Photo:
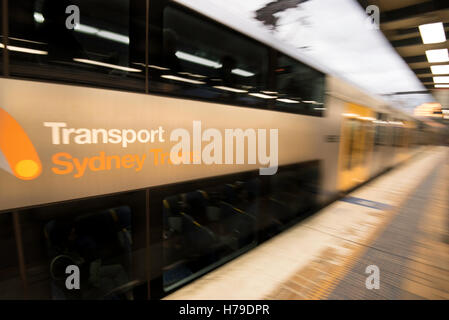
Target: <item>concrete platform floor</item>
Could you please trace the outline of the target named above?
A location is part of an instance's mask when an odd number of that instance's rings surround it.
[[[403,165],[382,176],[258,247],[170,295],[165,299],[449,299],[449,147],[428,148]],[[366,282],[370,275],[365,268],[373,265],[379,268],[379,289],[367,289]]]

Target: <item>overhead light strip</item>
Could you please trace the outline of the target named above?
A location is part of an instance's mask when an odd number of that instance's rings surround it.
[[[214,86],[214,88],[222,90],[227,91],[238,93],[246,93],[249,91],[240,89],[224,86]]]
[[[449,55],[447,47],[446,49],[442,49],[428,50],[425,51],[427,58],[428,62],[431,63],[448,62],[449,60]]]
[[[422,40],[424,44],[431,44],[444,42],[446,41],[446,37],[443,24],[442,22],[436,22],[438,23],[433,23],[421,25],[420,24],[419,29],[421,36]]]
[[[142,70],[126,67],[97,61],[86,59],[76,58],[72,59],[77,62],[94,65],[105,67],[109,68],[116,69],[129,72],[141,72]]]
[[[277,101],[285,103],[297,104],[300,103],[299,101],[285,98],[280,98],[275,100],[277,100]]]
[[[437,77],[433,77],[433,79],[434,83],[441,84],[449,84],[449,76],[435,76]]]
[[[436,75],[443,74],[449,74],[449,65],[435,65],[430,67],[432,72],[432,74]]]
[[[267,99],[273,99],[277,98],[276,96],[272,96],[260,93],[249,93],[249,95],[260,98]]]
[[[160,77],[167,79],[184,82],[195,84],[205,84],[205,82],[191,79],[180,77],[172,75],[163,75]]]
[[[48,53],[49,52],[45,51],[33,49],[22,47],[8,45],[6,50],[20,52],[25,53],[43,55],[47,55]],[[0,44],[0,48],[4,49],[4,46],[1,42]]]
[[[109,31],[100,29],[90,26],[82,24],[77,24],[74,29],[75,31],[87,34],[94,35],[99,37],[128,45],[130,41],[128,36]],[[34,12],[33,16],[35,21],[38,23],[42,23],[45,22],[45,18],[42,14],[38,12]]]

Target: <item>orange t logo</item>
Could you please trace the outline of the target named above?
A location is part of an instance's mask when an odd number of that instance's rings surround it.
[[[31,180],[36,178],[41,174],[42,168],[41,162],[37,153],[32,143],[23,129],[15,119],[0,107],[0,168],[14,175],[18,178],[24,180]]]

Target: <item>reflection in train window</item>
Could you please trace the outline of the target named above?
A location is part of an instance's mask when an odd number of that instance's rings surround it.
[[[268,48],[246,37],[200,17],[196,14],[188,14],[183,10],[170,6],[163,8],[163,26],[159,33],[153,32],[150,45],[150,90],[175,95],[187,96],[210,100],[255,106],[264,106],[265,99],[254,95],[265,89],[268,61]]]
[[[274,71],[276,83],[276,87],[275,91],[278,98],[276,100],[276,109],[284,111],[321,116],[324,110],[324,75],[317,71],[293,59],[279,53],[277,61],[277,65]]]
[[[306,165],[297,165],[281,168],[277,174],[269,177],[268,185],[264,194],[259,224],[260,233],[262,238],[268,238],[278,233],[295,220],[304,216],[315,209],[318,204],[319,184],[319,167],[318,163],[314,162]]]
[[[161,191],[161,206],[155,205],[154,210],[160,207],[163,223],[163,247],[162,251],[163,263],[163,286],[166,293],[227,261],[260,242],[270,238],[317,208],[319,189],[319,162],[315,161],[310,163],[281,167],[276,175],[263,177],[247,175],[239,178],[223,177],[227,182],[214,182],[213,178],[203,182],[181,184]],[[182,192],[169,192],[175,189]],[[160,198],[153,195],[153,200]]]
[[[10,73],[15,76],[54,80],[72,83],[91,84],[104,87],[117,88],[135,91],[144,91],[145,78],[144,65],[145,42],[140,40],[145,38],[145,1],[67,0],[17,0],[9,2],[9,37]],[[79,10],[79,24],[75,25],[74,15],[76,11],[65,12],[68,6],[76,6]]]
[[[18,299],[23,298],[23,283],[19,275],[19,269],[17,251],[17,246],[14,229],[13,218],[12,213],[0,213],[0,299]]]
[[[143,194],[137,192],[120,196],[100,198],[26,210],[20,213],[20,222],[27,266],[29,293],[31,298],[48,298],[60,300],[87,299],[137,299],[145,282],[144,261],[145,200]],[[70,265],[76,265],[80,271],[80,290],[69,290],[66,285],[66,268]]]
[[[4,69],[3,71],[4,65],[3,57],[4,51],[4,47],[3,28],[3,18],[4,20],[3,13],[3,7],[0,3],[0,76],[3,75]]]
[[[256,223],[259,211],[258,204],[260,181],[256,178],[249,181],[236,181],[231,183],[169,196],[163,199],[163,249],[164,265],[163,280],[165,289],[170,291],[168,287],[188,278],[203,270],[223,261],[255,244],[256,236]]]

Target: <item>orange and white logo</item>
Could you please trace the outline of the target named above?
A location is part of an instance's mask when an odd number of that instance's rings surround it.
[[[0,168],[14,175],[18,178],[24,180],[31,180],[36,178],[42,173],[42,165],[39,156],[27,134],[16,120],[4,110],[0,108]]]

